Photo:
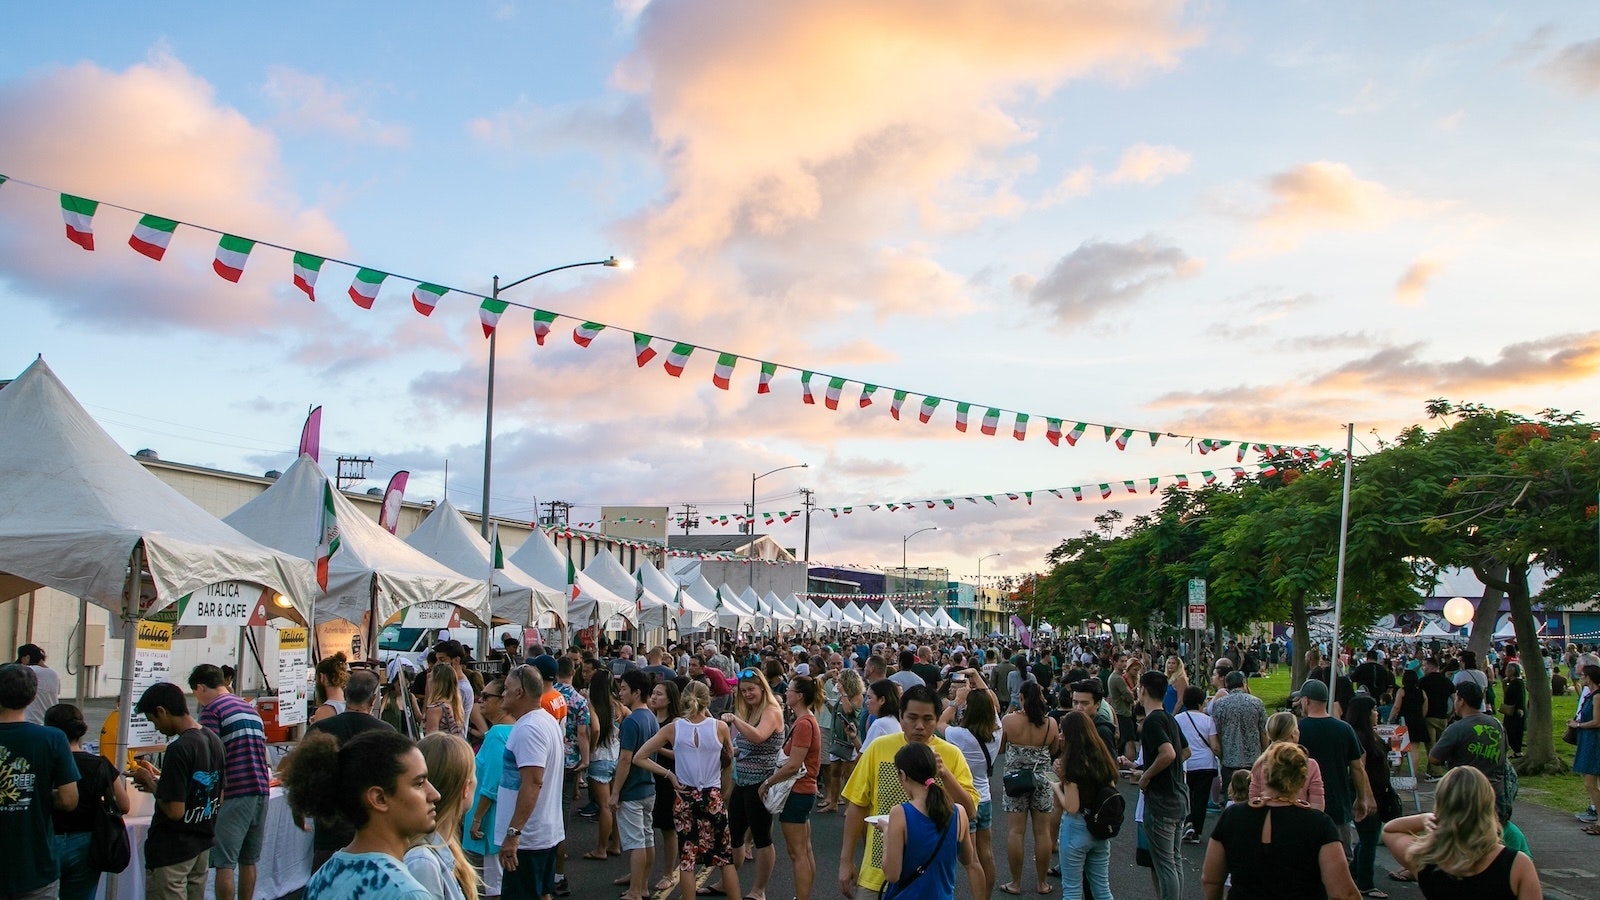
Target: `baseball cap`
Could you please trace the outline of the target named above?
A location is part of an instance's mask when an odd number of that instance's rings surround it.
[[[1302,685],[1300,690],[1291,694],[1291,700],[1308,699],[1326,703],[1330,696],[1328,686],[1321,681],[1307,679]]]

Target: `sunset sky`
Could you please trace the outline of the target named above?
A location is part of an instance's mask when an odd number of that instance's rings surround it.
[[[0,379],[42,355],[125,449],[156,448],[165,459],[253,473],[289,466],[307,406],[324,405],[324,455],[372,455],[372,487],[409,468],[412,500],[441,499],[479,508],[486,348],[474,298],[453,292],[425,319],[411,308],[416,279],[478,293],[545,268],[617,254],[635,267],[561,272],[508,291],[506,299],[614,326],[580,349],[565,318],[539,347],[529,312],[512,307],[500,324],[493,512],[531,520],[536,501],[571,500],[574,521],[598,519],[598,505],[699,504],[702,516],[740,512],[754,472],[808,462],[760,482],[758,510],[798,509],[797,487],[856,514],[814,521],[813,561],[898,565],[902,535],[937,524],[911,544],[911,565],[934,565],[993,574],[1039,570],[1048,549],[1107,509],[1147,510],[1146,478],[1233,465],[1176,437],[1150,446],[1142,431],[1298,445],[1337,445],[1352,420],[1363,452],[1421,417],[1428,398],[1599,413],[1600,4],[1213,3],[1010,0],[479,2],[447,4],[38,4],[11,11],[0,56],[0,210]],[[355,270],[329,262],[312,303],[290,285],[288,253],[258,246],[237,285],[210,271],[217,235],[181,226],[160,263],[127,246],[138,214],[101,206],[91,254],[65,239],[59,190],[392,273],[370,311],[345,296]],[[862,512],[866,504],[1056,488],[1136,479],[1141,493],[903,512]],[[850,378],[839,411],[801,404],[799,375],[782,369],[762,396],[756,359]],[[1045,416],[1139,429],[1125,452],[1092,428],[1075,447],[1045,442]],[[1032,414],[1026,441],[978,433],[988,406]],[[859,382],[910,390],[904,417],[891,420],[886,390],[861,410]],[[672,340],[701,346],[679,379],[661,368]],[[710,383],[717,349],[743,355],[726,393]],[[630,330],[658,336],[656,361],[636,368]],[[947,398],[928,425],[914,414],[923,394]],[[973,403],[971,430],[953,428],[954,400]],[[799,524],[759,529],[798,547]]]

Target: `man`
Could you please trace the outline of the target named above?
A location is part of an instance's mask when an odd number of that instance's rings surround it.
[[[359,734],[374,730],[394,731],[393,726],[372,714],[378,690],[378,679],[375,673],[358,669],[352,673],[345,687],[346,711],[313,723],[308,728],[308,733],[320,731],[331,734],[341,746]],[[317,871],[338,851],[355,839],[355,831],[346,824],[319,821],[314,823],[312,872]]]
[[[1115,716],[1103,699],[1101,686],[1098,679],[1091,677],[1074,682],[1070,685],[1072,708],[1090,717],[1093,722],[1097,733],[1109,751],[1116,746],[1116,731]]]
[[[202,664],[192,669],[188,682],[201,709],[200,725],[221,738],[224,748],[223,802],[216,819],[215,836],[210,862],[216,870],[215,893],[217,900],[234,900],[237,873],[238,896],[250,900],[254,897],[257,863],[260,859],[270,790],[270,772],[263,721],[252,705],[231,693],[225,685],[222,671],[216,665]]]
[[[863,679],[865,684],[869,686],[877,681],[887,678],[887,664],[881,656],[873,655],[868,657],[863,669]]]
[[[572,685],[577,665],[570,655],[558,660],[554,687],[565,705],[564,716],[559,720],[563,730],[564,774],[561,793],[563,798],[575,800],[590,759],[590,730],[591,714],[587,698]],[[570,892],[566,877],[566,849],[564,840],[558,845],[554,889],[555,896],[568,896]],[[548,712],[551,708],[541,699],[541,706]]]
[[[60,862],[56,849],[52,810],[71,811],[77,807],[79,772],[63,732],[27,721],[27,711],[37,697],[38,677],[28,663],[0,665],[0,833],[5,836],[0,848],[0,897],[17,900],[54,900],[58,892]]]
[[[1345,674],[1339,674],[1336,684],[1330,684],[1330,667],[1321,658],[1319,651],[1314,650],[1307,653],[1308,667],[1307,680],[1318,681],[1332,689],[1332,701],[1330,705],[1330,714],[1333,718],[1342,720],[1344,710],[1354,695],[1354,682]],[[1317,664],[1312,665],[1311,661],[1314,656]],[[1340,672],[1347,672],[1342,666]]]
[[[469,733],[476,735],[483,734],[487,727],[480,712],[476,708],[476,698],[472,683],[465,670],[467,655],[464,645],[456,640],[440,641],[435,648],[440,661],[449,664],[456,678],[463,711]],[[418,696],[427,696],[425,691]]]
[[[1183,885],[1181,840],[1189,810],[1188,792],[1182,765],[1189,754],[1186,742],[1177,723],[1162,705],[1169,681],[1162,672],[1148,671],[1139,678],[1139,702],[1145,713],[1139,737],[1144,769],[1139,778],[1139,787],[1144,800],[1144,827],[1148,840],[1154,878],[1160,900],[1180,900]],[[1126,758],[1121,762],[1131,765]]]
[[[1266,746],[1266,716],[1264,703],[1249,692],[1245,673],[1229,670],[1224,681],[1226,693],[1212,703],[1211,714],[1216,726],[1221,749],[1222,785],[1228,785],[1234,771],[1251,768]]]
[[[1118,722],[1119,751],[1130,758],[1137,755],[1137,732],[1133,709],[1138,700],[1134,679],[1130,672],[1136,672],[1138,664],[1137,657],[1123,659],[1119,656],[1118,672],[1110,677],[1108,695]]]
[[[1368,694],[1376,700],[1384,697],[1384,689],[1394,687],[1394,678],[1392,672],[1379,661],[1379,652],[1375,649],[1369,649],[1365,654],[1365,661],[1351,672],[1351,680],[1357,685],[1364,688]]]
[[[19,646],[17,663],[29,667],[36,677],[37,688],[34,700],[26,712],[26,722],[42,726],[45,710],[59,702],[60,684],[59,675],[45,665],[46,657],[45,651],[38,645],[30,643]]]
[[[961,805],[967,812],[969,822],[975,821],[978,799],[969,768],[960,749],[934,735],[941,704],[936,693],[923,684],[907,689],[901,700],[901,733],[880,736],[865,748],[842,794],[848,802],[839,865],[839,887],[845,898],[854,898],[857,884],[869,892],[879,891],[886,881],[882,869],[882,834],[875,828],[867,829],[868,845],[858,873],[855,858],[868,815],[887,815],[891,809],[908,800],[894,762],[894,754],[909,742],[924,743],[934,750],[938,763],[937,784],[953,805]],[[974,896],[981,896],[983,872],[975,863],[967,869]]]
[[[702,653],[705,664],[720,670],[726,678],[732,678],[735,670],[732,659],[723,653],[717,645],[711,642],[706,642],[702,647]]]
[[[508,632],[502,635],[501,642],[502,646],[498,654],[501,662],[500,671],[502,676],[512,668],[525,662],[526,658],[521,651],[518,639],[512,633]],[[495,657],[491,652],[490,659]]]
[[[539,900],[553,895],[556,848],[566,838],[559,791],[554,784],[546,785],[546,776],[562,769],[564,754],[562,733],[553,716],[539,705],[545,688],[537,669],[524,665],[507,674],[501,708],[516,718],[504,752],[496,814],[496,832],[501,835],[500,863],[504,871],[502,896],[508,900]]]
[[[189,712],[183,691],[177,685],[164,682],[149,686],[135,705],[135,711],[145,716],[161,734],[177,738],[166,745],[162,770],[142,760],[127,774],[142,789],[155,795],[154,813],[145,846],[146,897],[152,900],[202,900],[224,780],[225,750],[220,736],[203,728]]]
[[[1001,652],[992,670],[986,677],[986,682],[994,687],[997,697],[1001,700],[999,712],[1003,714],[1009,710],[1009,697],[999,697],[999,695],[1006,693],[1009,677],[1015,669],[1010,659],[1005,653]]]
[[[897,658],[898,668],[894,674],[888,676],[890,680],[900,686],[902,694],[912,687],[919,685],[926,685],[923,678],[913,668],[916,664],[916,657],[910,650],[901,650]],[[938,686],[935,682],[934,689]]]
[[[618,649],[618,656],[610,661],[609,668],[614,678],[619,678],[624,672],[636,670],[639,668],[633,657],[633,649],[631,645],[624,643]]]
[[[935,652],[933,645],[924,645],[918,650],[920,661],[913,664],[912,669],[922,680],[930,688],[937,690],[941,679],[941,673],[939,667],[934,664]]]
[[[1474,681],[1464,681],[1456,685],[1454,711],[1459,720],[1449,725],[1429,751],[1429,767],[1442,764],[1447,770],[1458,766],[1467,765],[1479,769],[1488,779],[1494,790],[1497,814],[1502,825],[1510,821],[1511,807],[1505,795],[1506,740],[1503,726],[1497,718],[1482,712],[1483,691]]]
[[[652,647],[647,654],[647,664],[642,670],[656,683],[672,680],[676,677],[676,670],[666,664],[666,651],[660,647]]]
[[[1488,675],[1479,669],[1476,653],[1470,650],[1465,650],[1460,653],[1461,670],[1455,673],[1451,680],[1459,692],[1460,686],[1466,683],[1471,683],[1479,688],[1478,695],[1480,699],[1480,711],[1486,713],[1490,712],[1486,700],[1489,683]]]
[[[1347,859],[1351,857],[1350,823],[1376,813],[1377,808],[1364,767],[1364,749],[1350,724],[1329,715],[1329,687],[1321,681],[1307,679],[1290,699],[1299,701],[1303,714],[1300,724],[1300,744],[1311,758],[1316,760],[1323,776],[1325,796],[1324,810],[1338,829]]]
[[[1449,712],[1453,707],[1452,696],[1456,689],[1450,678],[1442,673],[1436,656],[1428,656],[1423,661],[1424,673],[1419,680],[1419,685],[1427,700],[1429,714],[1426,719],[1427,733],[1421,738],[1430,747],[1436,744],[1449,723]],[[1431,756],[1423,778],[1430,782],[1436,781]]]
[[[480,698],[485,720],[489,727],[475,757],[475,771],[480,774],[474,793],[473,804],[466,814],[467,834],[462,844],[470,862],[478,869],[483,885],[481,897],[498,897],[502,894],[504,873],[500,865],[501,833],[494,829],[494,814],[498,798],[499,773],[514,720],[500,705],[505,691],[503,678],[487,683]],[[559,880],[555,893],[561,894]]]
[[[647,881],[654,864],[654,833],[652,822],[655,788],[652,774],[633,763],[633,755],[660,729],[655,716],[646,706],[655,682],[644,670],[625,672],[619,682],[619,698],[629,712],[619,727],[619,752],[617,765],[610,802],[615,811],[621,851],[629,855],[630,878],[628,890],[622,895],[623,900],[643,900],[649,893]]]

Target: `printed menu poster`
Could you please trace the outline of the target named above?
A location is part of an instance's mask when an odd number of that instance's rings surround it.
[[[136,702],[150,686],[170,680],[171,648],[173,626],[169,623],[141,620],[137,625],[132,696]],[[164,745],[167,740],[144,715],[134,712],[129,715],[130,747],[147,747]]]
[[[304,724],[307,720],[307,709],[309,690],[307,680],[308,654],[308,629],[303,627],[285,627],[278,630],[278,724],[286,726]]]

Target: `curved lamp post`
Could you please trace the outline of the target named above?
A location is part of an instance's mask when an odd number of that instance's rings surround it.
[[[937,526],[930,526],[903,536],[902,542],[902,565],[901,569],[902,577],[902,592],[907,580],[906,551],[906,546],[910,539],[922,533],[939,530]]]
[[[980,557],[977,562],[977,582],[978,604],[978,614],[975,614],[974,618],[975,622],[982,611],[983,590],[982,575],[982,569],[983,563],[986,559],[998,557],[1004,554],[1000,552],[996,552]]]
[[[754,533],[756,513],[756,483],[761,479],[778,472],[799,468],[809,468],[808,462],[780,467],[761,474],[752,473],[751,480],[751,495],[749,516],[746,523],[750,541],[747,545],[747,556],[749,571],[749,585],[753,590],[754,556]]]

